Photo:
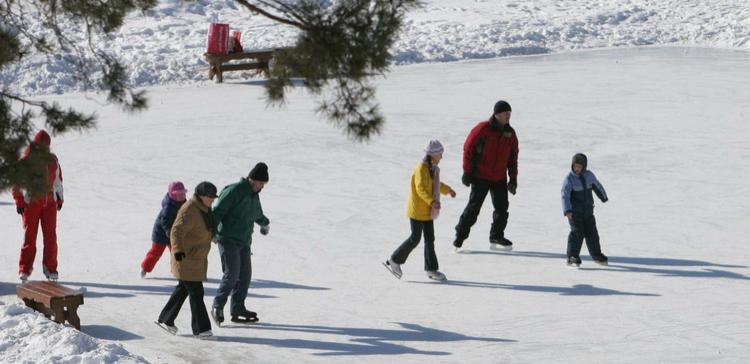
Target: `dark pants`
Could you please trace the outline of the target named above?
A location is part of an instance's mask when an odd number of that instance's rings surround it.
[[[193,334],[198,335],[199,333],[212,329],[206,307],[203,300],[204,296],[203,282],[185,281],[180,280],[166,305],[159,316],[159,321],[169,325],[174,325],[174,321],[178,315],[181,308],[186,298],[189,296],[190,300],[191,316],[192,314],[191,325]]]
[[[495,182],[480,179],[476,179],[471,185],[471,190],[468,203],[462,214],[456,227],[456,237],[454,245],[458,247],[462,246],[463,242],[469,235],[471,227],[476,223],[477,218],[488,192],[490,193],[494,209],[493,214],[493,221],[490,231],[490,240],[502,240],[504,237],[504,231],[507,225],[509,204],[508,197],[507,182],[503,180]]]
[[[426,271],[437,271],[439,267],[434,245],[434,225],[432,220],[426,221],[421,221],[410,219],[411,234],[394,252],[391,257],[392,261],[399,264],[404,264],[412,250],[419,244],[422,233],[424,233],[425,244],[424,245],[424,266]]]
[[[249,246],[241,246],[231,243],[218,243],[222,266],[223,275],[221,282],[213,302],[213,307],[222,311],[231,293],[230,315],[236,315],[244,314],[247,310],[244,303],[247,296],[252,274],[251,261],[251,251]]]
[[[600,247],[600,243],[594,215],[573,214],[572,219],[569,220],[570,228],[571,230],[568,236],[567,252],[567,256],[579,257],[583,241],[585,239],[587,248],[591,257],[596,258],[602,255]]]

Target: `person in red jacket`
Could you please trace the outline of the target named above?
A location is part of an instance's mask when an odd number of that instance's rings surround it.
[[[62,173],[57,157],[51,153],[49,148],[51,141],[50,135],[42,129],[35,136],[32,142],[24,151],[20,159],[21,162],[31,157],[36,158],[37,156],[47,159],[46,167],[38,173],[46,174],[48,183],[47,191],[39,196],[33,196],[29,191],[23,191],[18,185],[11,188],[18,212],[22,217],[24,232],[24,242],[20,252],[19,269],[19,277],[22,282],[26,281],[32,272],[36,251],[36,241],[39,226],[41,222],[43,238],[43,272],[49,280],[56,281],[58,277],[56,222],[58,212],[63,206],[63,196]]]
[[[469,235],[471,227],[475,224],[478,215],[488,192],[490,193],[494,209],[489,238],[491,250],[512,251],[512,242],[505,237],[505,229],[507,225],[509,204],[508,193],[515,194],[517,186],[518,162],[519,147],[515,131],[510,125],[511,107],[508,102],[501,100],[495,104],[492,116],[486,121],[479,122],[470,132],[464,144],[462,183],[467,186],[471,186],[471,190],[468,203],[460,218],[456,228],[456,236],[453,244],[457,252],[463,246],[463,242]]]

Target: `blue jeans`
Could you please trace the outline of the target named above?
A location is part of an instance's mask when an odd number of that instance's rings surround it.
[[[218,245],[222,264],[223,276],[212,305],[215,309],[222,310],[227,301],[231,293],[230,315],[243,314],[246,310],[244,302],[247,296],[252,274],[251,263],[251,252],[249,246],[241,246],[231,243],[225,243],[219,242]]]

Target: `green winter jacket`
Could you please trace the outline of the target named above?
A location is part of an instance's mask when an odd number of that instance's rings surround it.
[[[243,178],[237,183],[228,185],[220,193],[218,199],[215,203],[213,209],[214,218],[217,225],[217,230],[216,240],[221,243],[231,243],[240,246],[249,246],[252,241],[252,235],[255,223],[264,226],[270,223],[269,219],[263,214],[259,194],[253,191],[248,180]]]

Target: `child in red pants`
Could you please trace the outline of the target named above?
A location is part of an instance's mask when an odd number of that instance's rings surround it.
[[[178,211],[185,202],[187,190],[182,182],[178,181],[174,181],[169,184],[167,193],[161,202],[162,207],[154,223],[152,234],[152,245],[141,264],[141,278],[145,278],[146,274],[151,272],[166,248],[170,248],[170,232]]]
[[[58,279],[56,220],[58,211],[62,208],[63,200],[62,172],[56,155],[50,152],[51,136],[42,129],[35,136],[32,142],[23,152],[20,162],[37,159],[46,160],[46,164],[37,167],[43,169],[36,173],[47,176],[48,186],[45,193],[35,197],[29,192],[18,186],[12,187],[12,192],[16,205],[18,214],[22,215],[24,234],[24,242],[20,252],[19,267],[19,277],[22,282],[26,282],[33,269],[36,252],[36,242],[39,228],[41,224],[43,237],[43,272],[49,280],[54,281]]]

